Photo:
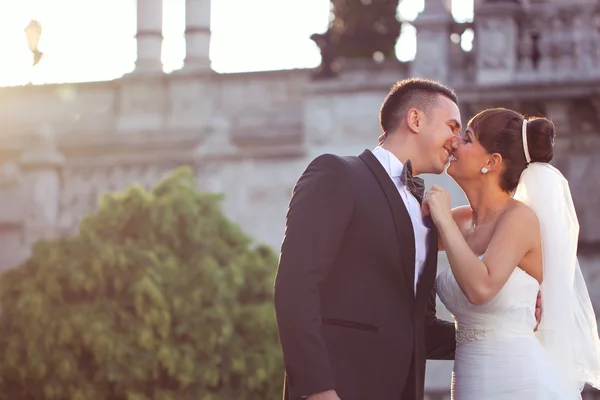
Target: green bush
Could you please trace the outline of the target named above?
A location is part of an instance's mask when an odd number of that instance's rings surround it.
[[[101,198],[99,210],[85,218],[76,237],[39,242],[25,264],[0,276],[0,398],[10,400],[210,400],[279,399],[281,395],[282,363],[272,303],[272,286],[277,260],[272,251],[264,246],[253,246],[251,240],[224,216],[220,208],[220,196],[196,192],[191,171],[180,168],[149,191],[135,185],[121,194],[106,194]]]

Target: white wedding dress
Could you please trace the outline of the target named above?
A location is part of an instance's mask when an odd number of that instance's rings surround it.
[[[455,319],[457,330],[457,347],[452,382],[452,400],[579,400],[585,382],[600,390],[600,341],[595,313],[577,257],[579,225],[568,182],[557,168],[545,163],[531,162],[527,146],[527,122],[524,118],[522,131],[524,151],[528,165],[521,175],[514,198],[529,206],[539,218],[542,243],[542,258],[543,282],[541,287],[535,279],[517,266],[504,286],[492,300],[482,305],[472,305],[461,290],[450,268],[439,275],[436,281],[437,293]],[[542,319],[538,330],[534,334],[537,293],[542,290]]]
[[[539,285],[536,279],[517,267],[507,282],[494,299],[484,305],[472,305],[460,289],[450,268],[441,273],[436,280],[437,294],[455,319],[457,346],[452,382],[452,400],[575,400],[581,397],[568,396],[562,388],[558,374],[553,369],[546,351],[534,333],[536,324],[535,307]]]

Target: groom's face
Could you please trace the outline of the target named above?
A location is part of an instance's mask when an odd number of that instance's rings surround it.
[[[441,174],[444,170],[449,160],[449,158],[456,148],[460,139],[461,125],[461,120],[459,108],[453,101],[444,96],[440,95],[438,99],[437,104],[431,111],[429,116],[425,116],[419,136],[419,140],[422,158],[424,162],[421,173],[430,173]]]

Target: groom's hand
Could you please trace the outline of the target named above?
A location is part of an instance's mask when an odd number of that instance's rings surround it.
[[[536,303],[535,316],[537,323],[534,332],[538,329],[542,316],[542,298],[541,291],[538,291],[538,293]]]
[[[333,390],[328,390],[330,391],[323,392],[308,396],[306,400],[341,400],[338,396],[336,392]]]

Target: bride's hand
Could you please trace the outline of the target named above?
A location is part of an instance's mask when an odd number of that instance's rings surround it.
[[[423,216],[431,216],[434,223],[439,229],[445,223],[453,221],[451,207],[450,195],[447,191],[436,185],[434,185],[430,190],[426,192],[422,205],[422,212]]]

